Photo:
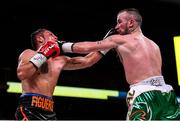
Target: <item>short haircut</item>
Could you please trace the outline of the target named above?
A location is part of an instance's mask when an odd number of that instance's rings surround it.
[[[35,31],[31,34],[31,44],[33,49],[37,49],[36,46],[37,48],[36,38],[38,35],[43,36],[43,34],[46,30],[47,32],[47,29],[40,29],[42,28],[39,29]]]
[[[125,8],[127,9],[120,10],[118,14],[119,14],[123,12],[127,12],[129,14],[134,16],[137,23],[141,26],[142,22],[142,17],[139,11],[140,10],[138,10],[135,8]]]

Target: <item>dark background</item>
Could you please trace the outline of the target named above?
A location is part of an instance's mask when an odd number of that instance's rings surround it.
[[[21,82],[16,78],[16,71],[18,56],[25,48],[31,48],[30,38],[30,34],[39,28],[45,28],[51,30],[59,37],[71,42],[86,41],[93,41],[100,40],[110,28],[116,25],[116,16],[119,10],[131,7],[137,8],[143,16],[143,21],[142,28],[144,35],[155,41],[159,46],[161,50],[163,62],[162,68],[164,77],[167,83],[173,86],[178,96],[180,96],[180,90],[178,84],[174,51],[173,37],[179,35],[180,21],[179,15],[180,9],[180,1],[176,0],[112,0],[108,1],[100,0],[86,0],[82,1],[78,0],[53,0],[49,1],[37,0],[8,0],[0,2],[0,27],[1,31],[0,52],[1,56],[0,63],[0,81],[1,87],[7,81]],[[87,69],[72,71],[63,71],[59,79],[58,85],[80,87],[128,91],[129,87],[125,80],[123,68],[115,52],[111,50],[107,55],[92,67]],[[65,97],[55,97],[56,107],[56,111],[59,119],[125,119],[127,108],[125,103],[125,99],[110,99],[105,101],[103,100],[85,99]],[[2,101],[7,104],[1,108],[0,115],[0,119],[13,119],[14,112],[17,105],[19,94],[13,94],[5,93]],[[77,56],[75,53],[68,56]],[[8,110],[6,106],[10,107]]]

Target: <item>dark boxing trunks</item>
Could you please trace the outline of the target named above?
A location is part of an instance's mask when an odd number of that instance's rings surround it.
[[[52,98],[52,97],[45,96],[40,94],[32,93],[25,93],[20,96],[19,104],[15,113],[15,118],[18,120],[56,120],[56,115],[54,111],[53,112],[54,102]]]

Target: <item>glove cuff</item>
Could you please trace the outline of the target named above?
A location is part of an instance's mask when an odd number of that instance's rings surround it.
[[[104,56],[105,56],[107,52],[109,52],[110,49],[106,49],[108,50],[97,51]]]
[[[30,62],[38,68],[40,68],[43,63],[46,62],[47,59],[46,56],[45,56],[42,54],[38,53],[34,55],[30,60]]]
[[[64,43],[62,46],[62,50],[65,52],[73,53],[73,47],[74,43],[68,42]]]

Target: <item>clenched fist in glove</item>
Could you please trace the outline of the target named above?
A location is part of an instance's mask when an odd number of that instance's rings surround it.
[[[104,39],[105,39],[110,36],[116,34],[117,34],[117,32],[115,28],[111,28],[106,34],[103,38]],[[100,51],[98,52],[101,53],[103,56],[110,50],[109,49]]]
[[[46,63],[46,60],[50,57],[55,57],[59,56],[60,52],[60,49],[57,43],[52,41],[48,41],[37,50],[37,54],[36,54],[30,59],[30,63],[31,61],[37,68],[41,67],[41,66],[45,61]]]

